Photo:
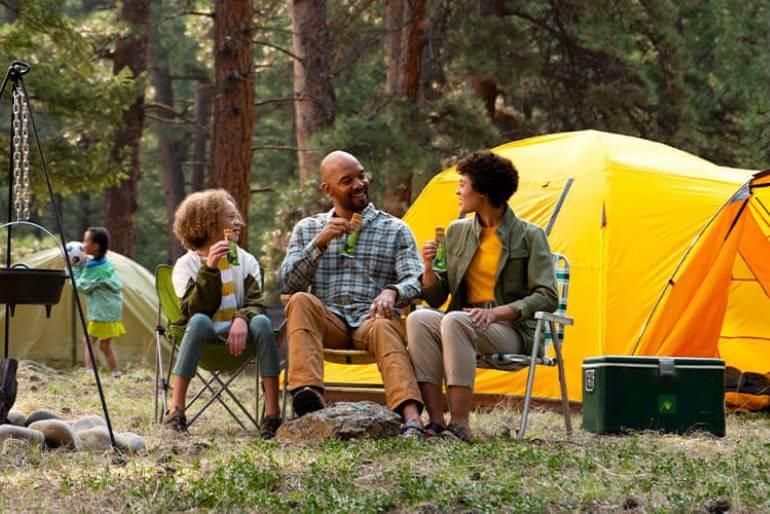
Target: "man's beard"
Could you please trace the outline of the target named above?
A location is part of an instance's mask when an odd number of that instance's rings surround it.
[[[362,210],[368,206],[369,202],[368,195],[368,191],[364,191],[364,195],[361,199],[350,197],[345,197],[342,202],[342,206],[347,210],[357,212]]]

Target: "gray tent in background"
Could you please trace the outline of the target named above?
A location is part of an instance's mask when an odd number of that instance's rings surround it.
[[[10,338],[9,356],[13,358],[34,360],[55,367],[64,368],[83,364],[82,327],[77,315],[69,279],[65,284],[60,303],[52,307],[51,318],[46,318],[45,307],[36,305],[17,305],[10,324]],[[122,282],[124,299],[123,320],[127,334],[113,340],[113,347],[122,366],[129,364],[151,365],[154,358],[154,330],[157,323],[158,298],[155,291],[153,275],[142,266],[129,258],[110,251],[107,256],[113,263]],[[31,268],[64,269],[63,259],[59,248],[36,253],[21,260]],[[5,311],[4,305],[0,310],[0,322],[4,325]],[[81,294],[82,303],[87,312],[85,297]]]

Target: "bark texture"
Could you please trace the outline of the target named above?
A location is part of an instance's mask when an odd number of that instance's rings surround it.
[[[310,148],[310,140],[313,134],[333,123],[335,115],[335,96],[330,74],[331,45],[326,19],[326,0],[292,0],[293,50],[296,57],[294,61],[295,128],[298,153],[299,184],[304,184],[318,172],[319,156]]]
[[[120,168],[126,170],[128,176],[121,184],[106,191],[103,202],[104,224],[111,234],[110,249],[128,256],[133,256],[135,240],[135,215],[137,208],[137,184],[141,174],[139,159],[139,146],[143,129],[145,88],[142,75],[147,68],[149,40],[150,0],[123,0],[118,15],[119,22],[125,25],[125,30],[116,42],[113,64],[113,73],[117,74],[127,66],[137,83],[137,94],[129,109],[124,113],[121,127],[116,131],[109,158],[114,169],[107,171],[113,173]]]
[[[213,114],[210,158],[211,162],[208,178],[208,187],[223,188],[233,194],[245,224],[248,220],[250,177],[252,157],[251,147],[255,121],[255,94],[253,76],[253,6],[251,0],[217,0],[215,4],[214,43],[215,72],[214,81]],[[241,246],[248,248],[248,229],[241,232]]]

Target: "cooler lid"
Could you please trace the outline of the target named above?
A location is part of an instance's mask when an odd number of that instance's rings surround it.
[[[723,360],[716,358],[680,357],[637,356],[617,355],[606,355],[604,356],[594,356],[585,358],[583,362],[583,367],[590,366],[594,366],[603,364],[658,367],[662,359],[663,361],[673,362],[673,366],[722,367],[726,366]]]

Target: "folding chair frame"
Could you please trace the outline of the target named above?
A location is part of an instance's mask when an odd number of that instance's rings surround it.
[[[218,401],[236,422],[246,431],[249,423],[258,431],[261,426],[260,421],[264,415],[264,404],[262,416],[259,415],[260,389],[260,377],[257,356],[253,358],[245,360],[232,374],[226,381],[222,380],[220,371],[209,372],[211,376],[207,380],[198,368],[195,375],[202,381],[203,385],[192,397],[187,404],[185,410],[188,411],[207,390],[211,395],[204,404],[187,422],[187,427],[191,426],[214,401]],[[168,409],[168,395],[175,353],[181,341],[181,336],[184,332],[184,327],[175,325],[169,320],[168,326],[163,324],[163,307],[162,302],[159,298],[157,323],[155,332],[156,348],[154,417],[159,424],[162,420],[163,415]],[[253,415],[233,393],[229,388],[230,384],[245,371],[252,361],[255,365],[255,409]],[[245,423],[234,411],[222,396],[226,394],[230,399],[246,417]],[[164,370],[163,358],[164,340],[171,351],[167,368]],[[165,268],[171,269],[169,265],[158,265],[156,269],[155,278],[157,290],[159,272]]]
[[[261,426],[259,413],[260,391],[260,377],[256,358],[243,362],[224,382],[221,371],[209,372],[210,378],[206,378],[200,370],[196,370],[196,377],[202,382],[202,386],[193,395],[186,405],[185,411],[189,411],[207,390],[211,395],[204,404],[187,422],[187,427],[191,426],[210,405],[216,400],[244,430],[248,430],[247,424],[251,424],[257,431]],[[169,335],[166,328],[159,324],[156,328],[156,355],[155,398],[154,407],[155,419],[159,424],[162,420],[163,415],[168,409],[168,394],[171,386],[170,381],[176,349],[181,341],[176,341],[174,337]],[[232,392],[229,388],[230,384],[245,371],[252,361],[256,366],[255,381],[255,409],[253,415]],[[171,349],[168,367],[164,371],[163,358],[163,339]],[[233,402],[246,418],[245,422],[233,410],[223,398],[224,393]],[[264,416],[264,404],[262,413]]]
[[[520,364],[528,367],[528,371],[522,415],[517,435],[520,440],[524,437],[527,425],[536,368],[538,365],[557,366],[560,386],[562,412],[564,419],[566,431],[568,435],[572,433],[571,415],[567,391],[563,352],[562,327],[572,325],[574,320],[562,314],[566,312],[569,276],[569,262],[564,255],[553,253],[553,262],[558,281],[562,286],[559,296],[559,307],[555,314],[541,311],[535,313],[534,317],[537,321],[532,350],[529,356],[522,354],[507,354],[499,353],[480,356],[505,364]],[[538,356],[540,345],[545,344],[546,336],[544,326],[547,322],[550,333],[555,354],[554,358]],[[518,369],[510,372],[518,372]]]

